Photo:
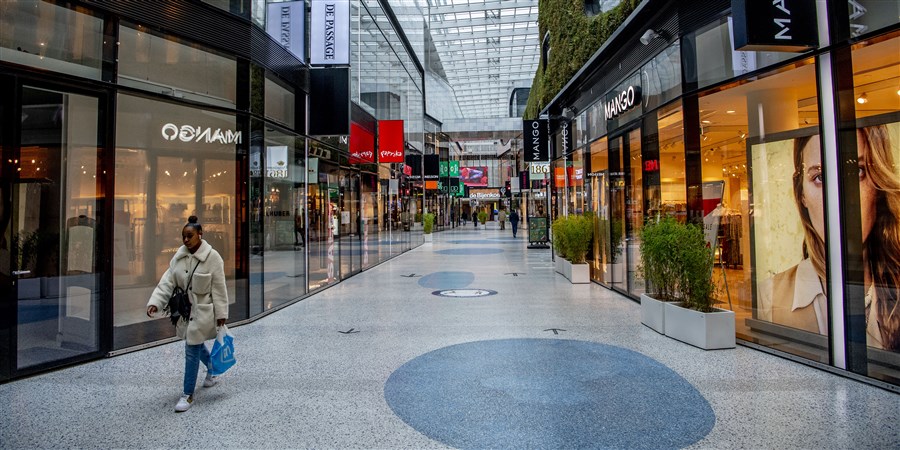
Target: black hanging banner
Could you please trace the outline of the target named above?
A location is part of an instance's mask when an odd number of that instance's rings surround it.
[[[775,0],[771,1],[732,0],[734,47],[736,51],[804,52],[816,47],[818,43],[816,0]]]
[[[525,150],[525,162],[550,162],[548,120],[544,119],[536,120],[523,120],[523,147]]]
[[[561,121],[559,125],[560,141],[562,149],[563,154],[569,154],[572,150],[572,142],[570,122],[568,121]]]
[[[437,180],[439,177],[439,155],[433,154],[429,155],[424,155],[424,179],[429,180]]]

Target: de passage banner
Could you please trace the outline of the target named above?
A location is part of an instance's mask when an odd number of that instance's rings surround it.
[[[272,3],[267,4],[266,30],[269,35],[301,61],[305,61],[305,23],[306,13],[304,1],[288,1],[290,2]]]
[[[344,65],[349,64],[350,20],[350,9],[349,0],[312,0],[310,20],[310,65]]]

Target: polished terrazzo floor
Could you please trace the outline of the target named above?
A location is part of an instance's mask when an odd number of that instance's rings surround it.
[[[172,412],[181,390],[183,344],[174,343],[0,385],[0,448],[466,448],[900,448],[900,395],[747,348],[706,352],[672,340],[640,325],[639,305],[596,284],[573,285],[553,271],[548,250],[528,250],[523,239],[512,240],[510,230],[471,228],[436,233],[433,244],[425,245],[256,322],[233,329],[239,363],[213,388],[198,387],[194,406],[183,415]]]

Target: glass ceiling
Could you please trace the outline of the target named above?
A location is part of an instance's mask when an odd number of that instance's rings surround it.
[[[432,41],[442,64],[447,81],[454,92],[463,116],[469,118],[509,117],[509,96],[514,88],[530,86],[539,63],[538,0],[429,0],[429,28]]]

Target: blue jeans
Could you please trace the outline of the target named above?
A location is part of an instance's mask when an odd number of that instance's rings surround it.
[[[518,227],[518,222],[511,222],[512,229],[512,233],[514,237],[516,236]]]
[[[191,396],[194,392],[197,380],[200,361],[209,369],[210,355],[204,343],[196,345],[185,345],[185,364],[184,385],[183,393]]]

